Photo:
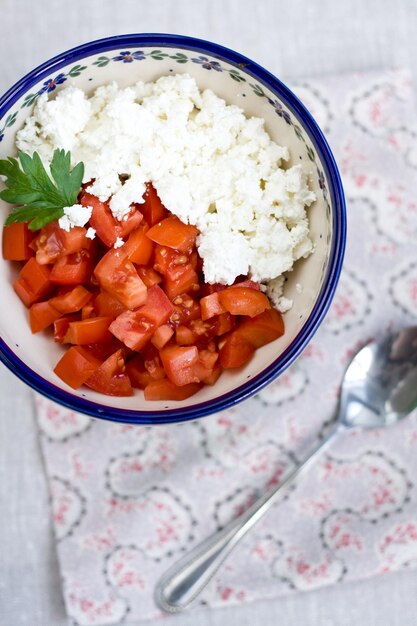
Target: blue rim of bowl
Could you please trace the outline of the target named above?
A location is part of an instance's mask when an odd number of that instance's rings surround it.
[[[294,94],[276,77],[256,63],[244,56],[218,44],[187,36],[158,33],[120,35],[102,39],[78,46],[60,54],[35,68],[9,89],[0,100],[0,119],[17,100],[34,84],[70,63],[91,55],[111,50],[132,47],[176,47],[213,56],[238,67],[262,83],[278,96],[301,122],[317,152],[329,183],[333,220],[333,236],[326,277],[316,302],[304,326],[289,347],[279,357],[260,373],[233,390],[214,399],[187,407],[162,410],[137,411],[105,406],[73,395],[57,387],[34,372],[0,338],[0,360],[17,376],[36,391],[68,408],[97,418],[133,424],[154,424],[173,423],[191,420],[223,410],[253,395],[283,372],[302,352],[320,325],[331,303],[341,271],[346,241],[346,212],[343,188],[335,159],[321,130],[309,112]]]

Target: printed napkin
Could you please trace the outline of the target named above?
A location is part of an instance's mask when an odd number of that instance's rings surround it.
[[[357,74],[310,80],[292,86],[325,131],[338,161],[346,188],[349,232],[344,269],[331,310],[308,348],[288,371],[257,396],[236,407],[189,424],[157,427],[138,427],[102,422],[68,411],[38,396],[37,415],[50,490],[53,520],[67,612],[75,625],[113,624],[162,617],[153,600],[154,585],[169,566],[202,539],[245,509],[259,491],[279,481],[284,472],[303,458],[335,413],[339,385],[348,360],[360,345],[389,328],[417,323],[417,198],[415,192],[417,161],[417,138],[409,75],[399,70],[377,74]],[[413,479],[417,474],[417,414],[388,430],[348,434],[326,452],[307,475],[301,476],[289,498],[272,509],[235,550],[199,599],[199,603],[211,607],[232,605],[359,579],[417,565],[417,504]]]

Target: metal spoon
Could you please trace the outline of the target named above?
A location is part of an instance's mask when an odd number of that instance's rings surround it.
[[[155,592],[155,599],[160,608],[167,612],[179,612],[194,600],[209,582],[225,559],[243,537],[277,501],[279,496],[285,495],[296,477],[310,467],[322,451],[340,434],[352,428],[381,428],[397,422],[407,416],[417,405],[417,327],[410,327],[384,337],[378,341],[372,341],[356,353],[346,370],[340,394],[337,421],[325,438],[310,454],[302,464],[288,475],[280,485],[270,488],[243,513],[194,548],[164,574],[157,585]]]

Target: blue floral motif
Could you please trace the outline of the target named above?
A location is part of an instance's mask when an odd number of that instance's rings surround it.
[[[327,191],[326,188],[326,186],[324,174],[321,170],[317,168],[318,180],[319,185],[321,189],[325,192]]]
[[[142,51],[137,51],[133,52],[127,51],[121,51],[118,56],[113,57],[113,61],[121,61],[124,63],[130,63],[134,61],[135,60],[141,60],[145,59],[145,53]]]
[[[41,88],[37,93],[40,95],[45,92],[50,92],[54,90],[57,86],[58,85],[64,83],[67,79],[66,75],[63,73],[59,73],[55,78],[46,80]]]
[[[4,135],[3,131],[0,131],[0,142],[3,140],[4,136]]]
[[[204,56],[200,56],[196,58],[191,58],[192,62],[202,65],[203,68],[209,70],[214,69],[215,71],[222,72],[223,70],[219,62],[217,61],[210,60],[206,57]]]
[[[282,104],[277,100],[273,100],[269,98],[268,97],[268,102],[272,105],[275,111],[278,116],[282,117],[287,124],[291,125],[292,123],[291,117],[289,113],[283,109]]]

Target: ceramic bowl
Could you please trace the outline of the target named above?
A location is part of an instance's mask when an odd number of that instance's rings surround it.
[[[273,140],[289,148],[293,163],[301,163],[309,173],[318,200],[309,208],[311,235],[315,245],[314,254],[296,264],[296,269],[288,275],[285,295],[294,301],[293,308],[285,314],[286,331],[283,337],[258,350],[249,364],[239,370],[224,372],[214,386],[204,388],[194,396],[182,402],[146,402],[139,390],[130,398],[107,397],[83,387],[76,391],[70,390],[52,371],[64,349],[43,332],[32,336],[29,328],[26,310],[12,289],[12,282],[19,269],[8,262],[0,261],[0,281],[2,300],[0,315],[1,342],[0,349],[3,363],[35,390],[67,407],[97,417],[132,423],[163,423],[189,420],[218,411],[245,399],[279,376],[303,350],[322,321],[331,301],[340,274],[345,242],[345,207],[342,186],[335,162],[325,138],[309,112],[282,82],[248,58],[214,43],[182,36],[161,34],[133,34],[107,38],[83,45],[59,55],[33,70],[13,86],[0,100],[0,158],[15,154],[15,133],[20,129],[40,94],[48,92],[53,96],[62,88],[72,84],[89,92],[113,80],[123,87],[140,80],[153,81],[164,74],[187,73],[193,76],[201,89],[210,88],[219,96],[243,109],[248,116],[258,116],[265,120],[267,129]],[[2,202],[0,209],[4,220],[10,208]]]

